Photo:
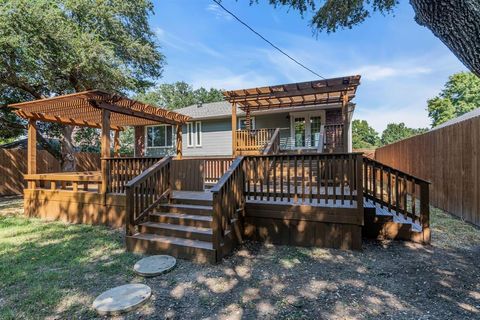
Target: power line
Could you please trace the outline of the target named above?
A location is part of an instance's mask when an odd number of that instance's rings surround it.
[[[274,48],[294,62],[303,68],[322,79],[326,79],[326,78],[322,76],[294,58],[281,49],[263,36],[238,17],[233,13],[227,9],[217,0],[211,0],[214,2],[225,11],[255,34]]]

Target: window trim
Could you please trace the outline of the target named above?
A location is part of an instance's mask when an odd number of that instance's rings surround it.
[[[193,122],[188,122],[186,123],[187,127],[187,147],[194,147],[195,137],[195,133],[193,129],[194,129]]]
[[[202,126],[202,122],[200,121],[195,121],[195,146],[198,147],[202,147]]]
[[[166,124],[160,124],[156,125],[153,125],[145,126],[145,149],[164,149],[173,148],[174,146],[173,131],[174,133],[173,126],[174,125]],[[148,143],[148,130],[149,128],[153,128],[156,127],[163,127],[165,131],[165,146],[149,146]],[[171,145],[168,145],[167,131],[167,127],[171,127],[172,129]]]

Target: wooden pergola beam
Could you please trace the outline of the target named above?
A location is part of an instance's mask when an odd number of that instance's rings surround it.
[[[91,103],[92,107],[104,110],[107,110],[115,113],[122,114],[134,117],[167,124],[175,125],[179,124],[179,121],[170,120],[164,117],[145,112],[118,106],[111,104],[106,103],[102,103],[98,104],[92,101],[88,101]]]
[[[57,123],[67,125],[72,125],[76,126],[96,128],[100,129],[102,126],[102,124],[89,121],[81,121],[73,119],[65,118],[57,116],[52,116],[36,113],[29,112],[18,110],[14,112],[21,117],[27,119],[38,121],[47,122]],[[118,126],[111,126],[110,129],[117,131],[123,131],[125,128]]]

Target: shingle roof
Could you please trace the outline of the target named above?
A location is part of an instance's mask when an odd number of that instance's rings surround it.
[[[480,108],[477,108],[456,118],[450,120],[443,123],[442,124],[431,129],[431,131],[446,127],[472,118],[479,116],[480,116]]]
[[[188,116],[192,117],[194,119],[217,118],[231,117],[231,104],[226,101],[219,101],[221,102],[204,103],[200,106],[196,104],[175,110],[175,112]],[[242,115],[245,113],[238,108],[237,109],[237,115]]]

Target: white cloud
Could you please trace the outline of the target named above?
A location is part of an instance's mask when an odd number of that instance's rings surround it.
[[[416,66],[394,67],[378,65],[365,65],[352,70],[346,73],[351,74],[361,74],[363,79],[367,80],[376,81],[381,80],[392,77],[405,76],[414,76],[426,74],[433,72],[430,68],[420,66]]]
[[[203,87],[209,88],[211,87],[229,90],[261,86],[271,84],[275,82],[275,78],[256,71],[250,71],[243,73],[237,73],[225,68],[210,68],[206,69],[200,69],[194,70],[191,74],[189,82],[191,82],[194,88]]]
[[[232,20],[233,17],[222,9],[221,7],[216,4],[209,4],[206,9],[208,11],[214,14],[217,19]]]

